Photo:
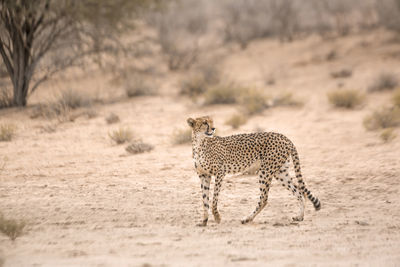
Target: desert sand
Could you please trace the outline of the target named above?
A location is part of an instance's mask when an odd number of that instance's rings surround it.
[[[79,117],[73,122],[30,118],[31,108],[0,110],[0,122],[12,122],[18,127],[16,137],[10,142],[0,142],[0,160],[5,166],[0,172],[0,210],[5,217],[27,221],[24,234],[13,241],[0,233],[0,257],[6,266],[339,266],[400,266],[400,136],[388,144],[379,139],[379,132],[366,131],[362,124],[363,118],[383,105],[390,103],[391,92],[367,94],[367,104],[354,110],[340,110],[329,105],[326,93],[340,86],[364,90],[380,71],[388,70],[400,73],[399,62],[400,46],[390,41],[385,33],[377,32],[329,40],[312,37],[291,43],[263,40],[254,42],[245,50],[231,48],[223,62],[224,74],[242,83],[263,86],[259,65],[274,75],[277,84],[265,87],[267,91],[283,90],[291,92],[305,103],[302,107],[276,107],[252,117],[237,131],[224,124],[226,119],[240,109],[234,105],[201,106],[179,95],[179,73],[165,73],[157,95],[126,99],[110,104],[97,104],[93,107],[99,115],[94,118]],[[222,221],[217,225],[211,216],[207,227],[196,227],[202,216],[200,182],[194,170],[191,155],[191,145],[173,145],[171,135],[178,129],[186,129],[186,118],[211,115],[220,136],[259,130],[282,132],[297,145],[306,185],[321,200],[322,208],[318,213],[307,200],[304,222],[294,222],[290,219],[298,210],[295,198],[275,180],[270,191],[268,205],[251,224],[241,225],[240,219],[254,210],[258,197],[258,180],[256,176],[240,175],[225,177],[219,200]],[[120,89],[109,84],[99,70],[75,77],[64,77],[55,82],[48,82],[29,102],[35,104],[55,89],[72,87],[90,90],[102,90],[111,94]],[[124,145],[114,145],[107,134],[120,126],[130,126],[136,137],[155,146],[152,152],[135,155],[127,153]],[[329,73],[342,68],[352,68],[353,76],[347,79],[332,79]],[[118,124],[107,124],[104,119],[112,111],[122,119]],[[324,57],[334,49],[338,58],[328,62]],[[49,125],[56,125],[55,131],[45,131]]]

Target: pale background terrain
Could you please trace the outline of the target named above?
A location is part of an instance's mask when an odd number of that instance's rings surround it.
[[[224,74],[242,83],[263,86],[259,65],[273,74],[277,84],[265,87],[265,91],[286,90],[305,103],[302,107],[276,107],[253,116],[238,131],[225,124],[226,119],[241,109],[235,105],[202,106],[178,94],[182,74],[169,72],[160,78],[157,95],[125,99],[107,104],[93,104],[98,117],[89,119],[82,115],[73,122],[30,118],[32,108],[0,110],[0,122],[14,123],[18,130],[12,142],[0,142],[0,162],[5,162],[0,174],[0,211],[7,217],[20,219],[27,222],[24,234],[12,242],[4,235],[0,235],[0,254],[5,266],[193,266],[326,266],[347,265],[400,266],[400,137],[386,144],[379,137],[379,132],[367,131],[362,124],[364,117],[382,106],[390,104],[391,92],[367,93],[366,103],[355,110],[336,109],[329,104],[325,94],[339,85],[364,91],[380,71],[400,72],[400,44],[392,41],[393,35],[378,30],[325,41],[315,36],[283,44],[275,40],[253,41],[245,51],[233,46],[226,49],[221,65]],[[296,199],[274,180],[267,207],[249,225],[241,225],[239,220],[254,209],[258,196],[258,177],[243,175],[225,177],[219,203],[222,221],[217,225],[211,217],[206,228],[195,227],[202,214],[200,184],[193,168],[190,145],[173,145],[172,136],[177,129],[186,129],[186,118],[211,115],[220,136],[259,130],[282,132],[295,143],[299,152],[305,181],[309,188],[321,201],[322,209],[316,212],[307,200],[304,222],[292,222],[291,218],[297,211]],[[31,98],[32,105],[52,96],[54,91],[72,87],[102,94],[122,94],[121,89],[98,69],[81,74],[73,71],[46,84]],[[136,137],[156,147],[151,152],[135,155],[127,153],[124,145],[114,145],[107,134],[120,126],[130,126]],[[343,68],[353,69],[353,75],[346,79],[332,79],[329,73]],[[111,111],[122,119],[118,124],[107,124],[105,118]],[[326,55],[334,49],[338,57],[332,61],[325,60]],[[53,133],[44,130],[47,125],[58,125]]]

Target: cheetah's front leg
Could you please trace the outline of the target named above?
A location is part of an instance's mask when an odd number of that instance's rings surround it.
[[[210,175],[201,174],[199,177],[201,181],[202,196],[203,202],[203,217],[202,221],[196,226],[206,226],[208,221],[209,200],[209,192],[211,177]]]
[[[223,178],[223,175],[220,174],[215,177],[215,182],[213,198],[212,207],[212,211],[214,218],[217,223],[220,223],[221,219],[220,212],[219,214],[217,206],[218,202],[218,198],[221,187],[222,182]]]

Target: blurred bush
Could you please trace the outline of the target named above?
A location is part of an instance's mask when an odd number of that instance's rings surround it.
[[[400,108],[394,107],[386,107],[379,110],[375,111],[364,119],[364,125],[367,130],[373,130],[390,128],[399,126],[400,124]]]
[[[386,72],[381,72],[383,73],[379,74],[368,88],[368,91],[373,92],[389,90],[393,90],[394,89],[399,85],[399,82],[397,77],[394,73]]]
[[[244,115],[240,114],[234,114],[236,115],[232,115],[225,123],[225,124],[230,126],[234,129],[238,129],[239,127],[247,122],[247,118]]]
[[[364,102],[365,98],[366,97],[357,90],[347,89],[343,89],[345,90],[339,90],[328,93],[327,96],[329,101],[333,106],[341,108],[352,109],[360,105]]]

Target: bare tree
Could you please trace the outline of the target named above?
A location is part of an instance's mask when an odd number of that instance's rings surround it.
[[[69,67],[81,64],[88,58],[103,52],[112,51],[116,47],[122,47],[117,35],[132,25],[132,16],[137,14],[141,7],[149,6],[151,0],[120,0],[116,1],[98,0],[83,0],[79,1],[69,0],[0,0],[0,53],[5,65],[13,87],[13,106],[26,106],[28,95],[35,91],[41,83],[45,81],[54,74]]]
[[[400,32],[400,0],[381,0],[376,3],[376,5],[378,13],[379,22],[386,28],[393,31]]]

